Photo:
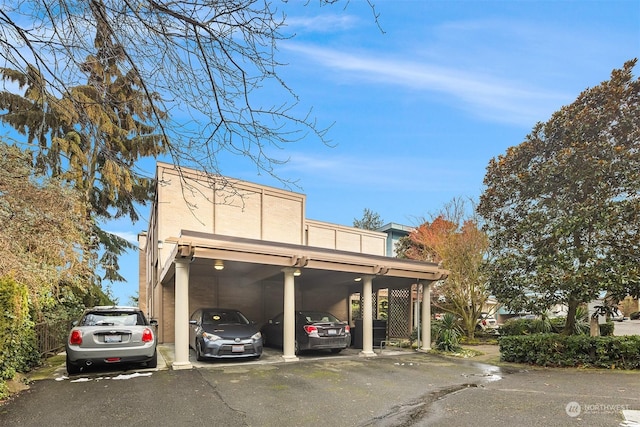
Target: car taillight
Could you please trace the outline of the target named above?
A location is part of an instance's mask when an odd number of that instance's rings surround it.
[[[310,325],[304,325],[304,329],[306,333],[310,335],[313,333],[317,333],[318,330],[316,326]]]
[[[145,328],[142,335],[142,341],[145,342],[149,342],[153,341],[153,335],[152,331],[149,328]]]
[[[487,321],[483,319],[482,321],[482,325],[485,326],[487,325]]]
[[[345,325],[344,329],[345,331],[345,333],[350,333],[350,327],[349,325]]]
[[[81,345],[82,343],[82,333],[78,330],[72,330],[69,340],[69,344],[74,345]]]

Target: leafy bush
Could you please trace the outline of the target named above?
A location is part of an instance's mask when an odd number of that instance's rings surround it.
[[[566,319],[565,317],[558,317],[550,319],[550,322],[552,326],[552,332],[559,333],[563,331],[565,325]]]
[[[31,318],[29,313],[27,287],[7,277],[0,278],[0,398],[6,397],[8,391],[6,381],[13,378],[17,372],[25,372],[38,363],[40,359],[37,349],[36,338]]]
[[[532,364],[542,366],[551,366],[570,367],[583,366],[601,368],[640,369],[640,336],[610,336],[592,337],[585,335],[579,335],[565,336],[557,334],[532,334],[534,335],[507,336],[500,338],[499,342],[502,361]]]
[[[531,324],[532,320],[528,319],[519,319],[510,319],[504,322],[504,324],[499,327],[499,334],[502,336],[512,336],[527,335],[533,333],[533,328]]]
[[[566,318],[562,317],[557,318],[525,319],[508,319],[499,329],[500,335],[505,336],[528,335],[538,333],[560,333],[564,330]],[[588,322],[582,317],[577,316],[574,334],[579,335],[585,334],[590,335],[590,327]],[[613,324],[608,323],[599,326],[601,336],[612,335],[613,331]]]
[[[460,338],[462,334],[462,331],[459,326],[456,316],[450,313],[446,313],[440,321],[434,322],[433,321],[432,332],[437,350],[452,352],[460,350]]]
[[[602,324],[600,324],[600,335],[603,336],[613,336],[614,330],[614,325],[613,321],[607,321],[606,323]]]

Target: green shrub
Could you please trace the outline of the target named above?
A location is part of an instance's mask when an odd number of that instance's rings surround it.
[[[29,312],[27,288],[23,285],[6,276],[0,279],[0,398],[5,397],[7,392],[6,381],[13,378],[17,372],[26,372],[32,367],[39,363],[40,357],[38,353],[35,333]]]
[[[438,350],[450,352],[458,351],[460,348],[460,338],[462,334],[462,331],[459,326],[456,316],[450,313],[446,313],[441,320],[433,323],[432,330],[432,334],[434,338],[435,345]]]
[[[502,336],[512,336],[527,335],[533,333],[532,320],[528,319],[519,319],[510,319],[504,322],[504,324],[499,327],[499,334]]]
[[[592,337],[585,335],[577,335],[567,336],[556,334],[532,334],[534,335],[508,336],[501,337],[499,343],[502,360],[509,362],[522,363],[544,366],[574,367],[581,366],[601,368],[640,369],[640,336],[610,336]]]
[[[560,317],[551,319],[543,317],[539,319],[509,319],[499,328],[500,336],[527,335],[538,333],[560,333],[564,330],[566,318]],[[585,334],[589,335],[590,331],[590,324],[581,316],[577,317],[574,330],[574,334]],[[612,335],[612,330],[609,334],[609,326],[601,325],[601,335]]]
[[[602,324],[599,325],[600,329],[600,335],[603,336],[613,336],[614,330],[614,325],[613,321],[607,321],[606,323]]]
[[[557,318],[550,319],[550,321],[552,328],[552,332],[559,333],[563,331],[565,325],[566,319],[567,318],[561,317],[555,317]]]

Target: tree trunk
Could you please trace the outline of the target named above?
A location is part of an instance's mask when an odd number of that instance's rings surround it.
[[[562,333],[565,335],[570,335],[574,334],[576,321],[576,313],[578,305],[578,301],[571,298],[568,301],[568,311],[567,315],[564,329]]]
[[[474,319],[469,319],[467,322],[467,338],[471,341],[475,339],[475,329],[476,323]]]

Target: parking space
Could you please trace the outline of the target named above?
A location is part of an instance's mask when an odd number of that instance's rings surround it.
[[[222,359],[207,361],[198,361],[192,348],[189,352],[189,361],[195,369],[215,368],[223,366],[243,366],[248,368],[254,366],[286,363],[282,357],[282,350],[277,348],[265,347],[260,359]],[[136,366],[132,366],[125,369],[95,368],[81,375],[128,374],[132,372],[138,372],[143,373],[148,371],[165,370],[170,370],[175,359],[175,349],[173,343],[158,344],[158,359],[157,368],[152,369]],[[298,359],[302,362],[309,361],[343,360],[348,359],[359,359],[362,349],[350,347],[337,354],[327,351],[314,351],[304,352],[298,355]],[[619,336],[626,335],[640,335],[640,320],[626,320],[622,322],[615,322],[614,334]],[[396,347],[381,347],[377,346],[373,348],[375,354],[381,356],[399,356],[416,352],[412,349]],[[62,377],[67,375],[63,364],[54,371],[54,378]],[[493,350],[489,352],[493,359],[498,346],[490,346]]]
[[[282,349],[265,347],[261,356],[259,359],[245,359],[239,358],[219,359],[208,361],[197,361],[194,350],[190,349],[189,356],[189,360],[194,368],[205,368],[209,367],[239,365],[245,366],[284,363]],[[308,361],[334,359],[359,358],[362,349],[350,347],[337,354],[332,353],[327,350],[309,351],[300,353],[298,357],[300,361]],[[163,357],[164,366],[165,364],[169,369],[174,359],[174,348],[173,344],[162,344],[158,346],[159,352]],[[373,351],[379,355],[389,356],[405,354],[414,350],[398,348],[385,348],[377,347]],[[160,368],[160,360],[157,367]]]
[[[64,363],[64,353],[61,354],[60,363],[52,369],[46,378],[59,379],[68,378],[72,380],[80,381],[84,378],[109,376],[110,377],[136,375],[142,375],[146,373],[163,370],[171,370],[175,357],[174,344],[158,344],[157,368],[146,368],[140,365],[114,366],[93,366],[76,375],[69,375],[66,371]],[[244,359],[240,358],[220,359],[208,361],[197,361],[194,349],[189,350],[189,360],[194,369],[201,369],[225,367],[244,367],[248,368],[263,365],[289,363],[284,361],[281,349],[265,347],[260,359]],[[326,351],[310,351],[301,353],[298,357],[300,362],[356,359],[360,358],[361,349],[350,347],[337,354]],[[407,348],[385,348],[375,347],[374,352],[380,356],[397,356],[415,353],[415,351]]]

